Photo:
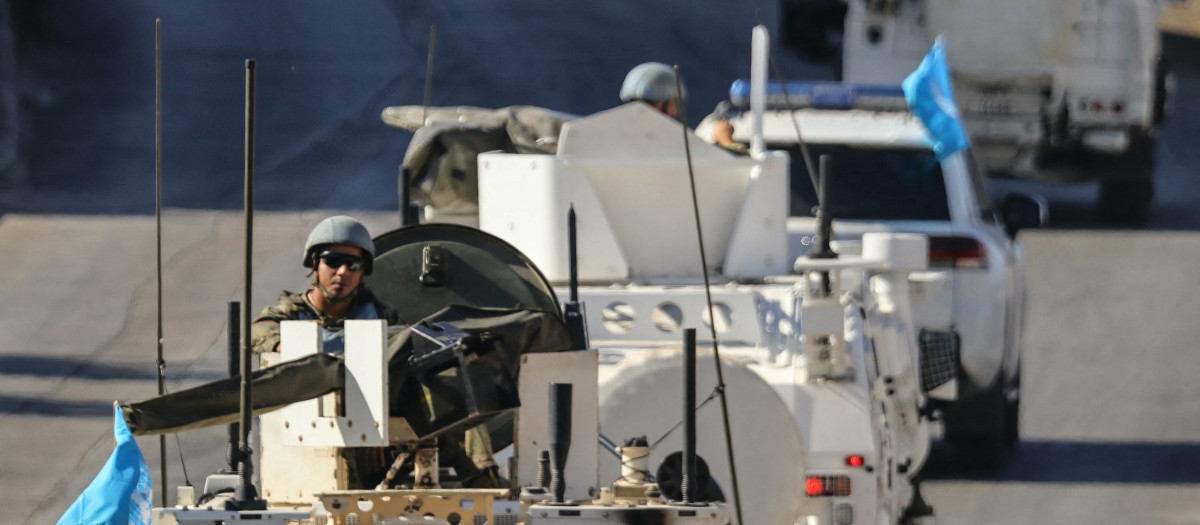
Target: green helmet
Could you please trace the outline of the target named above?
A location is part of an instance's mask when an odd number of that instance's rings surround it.
[[[630,70],[623,83],[620,92],[620,99],[625,103],[638,100],[650,102],[665,102],[676,97],[682,101],[687,95],[681,79],[677,87],[675,70],[666,64],[655,62],[647,62],[639,65]]]
[[[350,245],[360,248],[364,253],[365,264],[364,273],[369,276],[372,272],[375,249],[373,241],[365,226],[357,220],[348,216],[340,215],[326,218],[316,225],[307,238],[304,253],[303,266],[307,268],[313,268],[318,249],[325,245],[338,244]]]

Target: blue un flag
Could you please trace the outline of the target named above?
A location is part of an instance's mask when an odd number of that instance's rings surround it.
[[[58,521],[58,525],[149,525],[151,520],[152,494],[152,482],[144,457],[125,421],[120,408],[114,407],[114,434],[116,446],[110,457],[99,473]]]
[[[946,62],[943,43],[939,38],[916,70],[903,81],[902,86],[909,110],[920,119],[931,135],[934,152],[940,161],[954,153],[968,148],[969,141],[960,120],[954,96],[950,73]]]

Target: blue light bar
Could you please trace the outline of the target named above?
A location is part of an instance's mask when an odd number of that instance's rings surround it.
[[[789,82],[783,85],[777,82],[769,82],[766,87],[766,105],[768,109],[789,109],[789,103],[792,109],[812,108],[817,109],[864,109],[882,111],[907,111],[907,106],[901,86],[868,85],[848,84],[825,82]],[[735,80],[730,89],[730,101],[733,106],[740,109],[749,109],[751,84],[749,80]]]

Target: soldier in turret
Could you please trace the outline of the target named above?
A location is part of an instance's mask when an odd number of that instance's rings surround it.
[[[637,101],[644,102],[669,117],[680,118],[682,105],[686,97],[686,90],[681,79],[677,80],[674,68],[660,62],[647,62],[634,67],[627,74],[620,90],[620,100],[625,103]],[[734,128],[728,120],[722,119],[716,122],[713,129],[712,142],[736,154],[743,155],[748,152],[747,145],[733,141]]]
[[[682,81],[677,82],[674,69],[665,64],[657,62],[648,62],[639,65],[630,70],[627,74],[620,90],[620,98],[623,103],[638,101],[643,102],[672,118],[678,118],[680,114],[680,108],[686,95],[686,90],[683,86]]]
[[[283,292],[276,306],[265,308],[254,321],[252,328],[252,346],[255,353],[278,352],[280,340],[280,320],[314,320],[320,325],[323,353],[338,354],[344,353],[344,322],[348,319],[383,319],[390,325],[405,324],[392,306],[377,298],[360,280],[372,272],[375,253],[374,243],[366,227],[356,219],[346,216],[333,216],[323,220],[309,234],[304,249],[303,266],[310,269],[314,279],[311,288],[302,293]],[[488,437],[483,427],[441,438],[439,442],[442,462],[453,466],[464,485],[476,488],[495,488],[501,486]],[[394,451],[387,447],[360,447],[343,451],[353,489],[374,488],[395,457]]]
[[[363,276],[371,274],[375,252],[374,243],[365,226],[349,216],[333,216],[323,220],[310,232],[304,249],[303,266],[311,269],[310,275],[314,275],[313,286],[302,293],[282,292],[278,305],[264,309],[254,321],[252,328],[252,346],[255,353],[278,351],[280,336],[279,322],[285,320],[313,320],[319,322],[323,352],[340,355],[344,350],[343,327],[345,319],[384,319],[391,326],[401,322],[396,310],[376,297],[361,281]]]

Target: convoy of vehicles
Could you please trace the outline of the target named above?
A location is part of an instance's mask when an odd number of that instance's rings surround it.
[[[927,294],[955,287],[946,271],[928,271],[942,234],[900,231],[883,225],[856,230],[854,243],[840,233],[839,206],[839,152],[821,162],[834,166],[825,181],[813,250],[793,251],[795,221],[789,218],[791,158],[782,150],[741,156],[705,143],[674,120],[638,101],[617,108],[563,123],[554,153],[481,152],[478,156],[478,229],[437,223],[402,228],[375,239],[379,253],[369,284],[385,300],[401,301],[419,321],[399,347],[384,342],[381,325],[347,325],[346,360],[340,405],[304,399],[263,417],[262,491],[269,510],[253,510],[234,496],[230,508],[208,510],[196,504],[157,511],[160,523],[224,520],[374,522],[569,524],[587,522],[625,523],[651,517],[673,523],[829,524],[927,523],[933,513],[919,495],[919,475],[930,450],[931,397],[957,391],[953,344],[933,354],[919,346],[918,306]],[[516,429],[493,434],[495,442],[515,446],[506,474],[516,492],[440,488],[434,439],[447,439],[447,431],[482,424],[517,409]],[[389,487],[390,475],[373,490],[350,490],[344,448],[403,446],[397,467],[412,457],[411,487]],[[286,366],[317,352],[315,333],[301,322],[283,327]],[[574,315],[580,320],[570,350],[545,341]],[[468,307],[457,320],[428,313],[445,302]],[[521,311],[536,317],[538,329],[507,327]],[[908,149],[929,151],[920,131],[912,131]],[[550,286],[571,297],[565,314]],[[496,324],[481,332],[477,317],[498,316]],[[228,474],[212,479],[214,487],[232,483]],[[675,431],[682,411],[685,431]],[[511,393],[520,388],[519,410]]]
[[[261,411],[261,500],[243,468],[210,477],[200,500],[181,488],[176,507],[156,509],[155,523],[526,523],[534,525],[629,522],[795,524],[928,523],[934,512],[920,497],[920,472],[931,450],[931,421],[943,420],[946,439],[972,452],[972,461],[990,467],[1017,438],[1024,266],[1015,232],[1044,222],[1044,206],[1035,196],[1015,195],[992,211],[971,150],[936,159],[926,130],[905,110],[896,90],[837,85],[773,87],[758,77],[731,90],[732,112],[707,118],[694,133],[640,101],[578,119],[541,113],[529,149],[422,152],[476,163],[474,209],[456,209],[473,227],[445,224],[412,225],[379,236],[371,289],[419,322],[391,335],[382,321],[347,321],[345,359],[321,355],[314,324],[284,321],[281,363],[256,375],[272,404],[255,404],[243,382],[241,405]],[[177,431],[229,420],[233,384],[227,380],[131,405],[135,434]],[[478,490],[441,485],[438,455],[453,434],[471,428],[486,429],[495,445],[511,447],[506,487]],[[747,156],[702,141],[717,118],[729,119],[752,146]],[[399,452],[378,485],[353,486],[382,448]],[[481,129],[470,120],[438,121],[434,110],[417,125],[434,133]],[[755,71],[765,70],[765,28],[756,29]],[[322,377],[298,389],[287,373],[302,369]]]
[[[1102,0],[1027,0],[1000,2],[985,0],[848,0],[842,51],[842,75],[846,82],[896,85],[915,68],[936,38],[944,38],[955,85],[955,95],[977,157],[990,173],[1051,182],[1098,181],[1100,218],[1134,225],[1146,220],[1154,195],[1156,130],[1164,118],[1169,88],[1168,69],[1163,60],[1157,23],[1163,0],[1106,1]]]
[[[864,233],[855,249],[834,255],[826,241],[808,256],[788,257],[787,234],[789,159],[785,152],[742,158],[688,136],[695,147],[686,155],[679,123],[639,102],[566,123],[556,154],[486,153],[479,155],[479,229],[431,223],[399,229],[376,238],[378,254],[369,284],[382,298],[402,302],[416,322],[409,340],[432,340],[397,369],[398,352],[389,350],[377,320],[347,324],[342,407],[305,399],[263,416],[261,477],[266,510],[243,507],[219,488],[235,485],[236,474],[211,478],[205,491],[217,498],[156,511],[157,523],[232,522],[252,516],[261,522],[512,523],[625,523],[652,518],[680,524],[738,523],[779,524],[926,523],[933,513],[919,495],[918,475],[931,450],[912,304],[929,260],[928,236],[886,231]],[[507,476],[516,492],[439,487],[432,439],[446,439],[448,429],[477,425],[516,409],[517,427],[495,443],[515,443]],[[341,449],[398,445],[414,457],[411,486],[351,490]],[[574,351],[538,347],[563,320],[551,283],[564,286],[585,320],[586,342]],[[539,330],[490,327],[487,331],[509,334],[495,349],[481,351],[468,335],[454,338],[456,326],[480,335],[476,317],[498,315],[507,322],[522,311],[537,315]],[[299,322],[283,325],[284,366],[317,353],[316,331]],[[511,379],[495,356],[519,356],[520,409],[513,404]],[[428,313],[446,302],[467,306],[466,318],[444,324]],[[677,470],[679,448],[700,454],[696,469]],[[554,450],[548,483],[539,451]],[[689,191],[689,160],[694,161],[695,202]],[[395,395],[396,370],[405,370],[400,395]],[[697,483],[682,501],[675,489]],[[686,429],[674,431],[683,412]]]

